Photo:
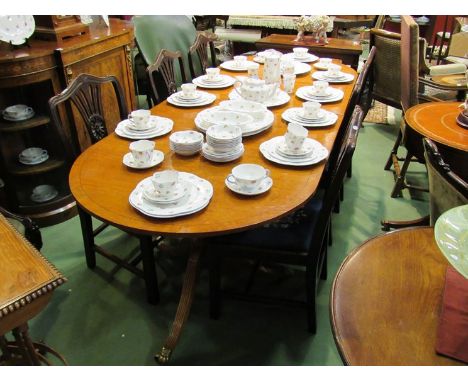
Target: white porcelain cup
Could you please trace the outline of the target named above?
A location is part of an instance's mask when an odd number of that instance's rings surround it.
[[[295,63],[294,61],[290,59],[285,59],[287,60],[282,60],[281,65],[281,67],[283,75],[286,74],[294,74],[295,72]]]
[[[55,189],[52,185],[44,184],[35,187],[32,192],[33,195],[37,197],[45,198],[54,193]]]
[[[298,58],[303,58],[307,55],[308,51],[308,48],[300,47],[295,47],[297,48],[293,48],[294,56]]]
[[[314,101],[308,101],[303,103],[303,117],[305,118],[314,119],[312,118],[317,118],[321,107],[321,103]]]
[[[328,66],[332,63],[332,59],[330,58],[320,58],[319,60],[319,64],[328,68]]]
[[[328,86],[329,88],[329,83],[326,81],[315,80],[313,83],[313,87],[315,94],[320,95],[322,96],[327,94]]]
[[[270,171],[261,166],[257,164],[242,164],[233,168],[230,175],[227,177],[227,181],[231,183],[237,184],[241,189],[247,190],[252,189],[260,185],[262,181],[270,175]]]
[[[134,162],[139,166],[144,166],[150,164],[153,157],[154,150],[155,146],[155,142],[147,140],[139,140],[131,143],[129,146]]]
[[[163,170],[165,171],[155,172],[152,177],[151,180],[155,190],[159,195],[164,196],[172,196],[177,190],[176,186],[177,186],[179,174],[176,170]]]
[[[259,64],[254,62],[249,62],[247,65],[248,77],[258,79],[259,77]]]
[[[218,68],[207,68],[206,71],[207,79],[209,80],[213,80],[217,79],[220,74],[220,69]]]
[[[188,98],[195,98],[196,96],[196,91],[197,87],[195,84],[191,83],[184,83],[186,84],[182,84],[181,87],[183,97]]]
[[[31,147],[24,150],[20,153],[20,157],[23,159],[28,160],[36,160],[44,157],[48,154],[47,150],[37,147]]]
[[[234,66],[238,68],[242,68],[246,64],[247,58],[246,56],[234,56]]]
[[[296,150],[302,147],[303,144],[308,135],[308,130],[299,124],[295,123],[289,123],[287,131],[284,137],[286,145],[290,150]]]
[[[284,91],[288,93],[289,94],[293,92],[296,78],[296,75],[293,73],[284,73],[283,76],[283,83]]]
[[[22,104],[16,104],[18,105],[13,105],[8,107],[4,109],[3,114],[11,118],[21,118],[33,112],[32,108]]]
[[[341,69],[341,65],[335,64],[329,64],[328,67],[327,75],[331,77],[337,77],[340,73]]]
[[[140,109],[131,112],[128,118],[131,122],[132,121],[136,130],[143,130],[147,129],[149,120],[151,114],[150,110]]]

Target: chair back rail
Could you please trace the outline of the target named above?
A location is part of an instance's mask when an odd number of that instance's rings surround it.
[[[208,47],[209,47],[211,58],[211,66],[216,66],[216,57],[214,47],[214,41],[216,41],[217,37],[215,34],[208,34],[204,32],[199,32],[193,44],[189,49],[188,54],[188,59],[190,72],[192,79],[196,77],[201,74],[206,74],[206,68],[210,67],[209,59],[208,54]],[[201,73],[197,73],[196,67],[194,59],[195,54],[197,56],[199,61]]]

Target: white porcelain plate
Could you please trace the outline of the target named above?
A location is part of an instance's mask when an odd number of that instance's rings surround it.
[[[11,42],[14,45],[20,45],[24,43],[33,33],[35,29],[35,21],[32,15],[2,15],[0,18],[0,40],[9,43]]]
[[[275,95],[272,98],[262,102],[261,103],[268,107],[273,107],[280,106],[285,104],[290,101],[290,96],[285,92],[282,90],[278,90]],[[229,94],[229,99],[233,100],[242,99],[244,99],[234,90],[232,90]]]
[[[337,122],[338,116],[334,113],[323,109],[324,115],[323,119],[318,120],[314,121],[306,121],[303,119],[297,117],[297,110],[302,108],[294,108],[285,110],[282,114],[282,118],[288,122],[298,123],[305,127],[323,127],[332,125]]]
[[[203,88],[214,89],[220,89],[228,87],[233,85],[236,81],[236,79],[230,76],[226,75],[220,75],[221,81],[217,82],[213,82],[206,80],[206,75],[194,78],[192,82],[198,86]]]
[[[140,140],[141,139],[149,139],[164,135],[172,131],[173,125],[174,123],[171,119],[163,117],[157,117],[158,124],[153,128],[138,132],[129,128],[129,124],[132,124],[132,122],[128,120],[124,120],[119,122],[114,132],[119,136],[124,138]]]
[[[310,63],[319,60],[319,57],[316,56],[312,54],[308,53],[303,57],[298,57],[294,54],[296,53],[288,53],[283,56],[283,57],[304,63]]]
[[[354,77],[354,75],[349,73],[344,73],[343,71],[341,76],[335,77],[328,76],[326,71],[317,71],[312,74],[312,78],[329,82],[330,83],[347,83],[353,81]]]
[[[175,106],[184,107],[197,107],[206,105],[210,104],[216,100],[216,95],[212,94],[202,91],[199,92],[202,93],[202,97],[195,102],[188,101],[190,102],[180,100],[175,94],[173,94],[167,98],[167,102]]]
[[[232,182],[229,181],[227,177],[225,180],[225,184],[228,188],[234,192],[242,195],[251,196],[258,195],[264,193],[270,189],[272,188],[273,182],[272,178],[268,177],[261,182],[259,186],[251,189],[247,189],[243,188],[236,183]]]
[[[329,86],[330,91],[330,95],[326,96],[318,96],[314,94],[314,86],[304,86],[299,88],[296,92],[296,96],[304,100],[309,101],[316,101],[322,103],[327,103],[340,101],[344,97],[344,93],[341,89],[337,89]]]
[[[152,159],[150,163],[146,165],[141,165],[136,163],[133,158],[132,154],[130,152],[124,155],[123,159],[123,163],[127,166],[134,169],[145,169],[153,167],[157,165],[163,161],[164,159],[164,153],[158,150],[154,150]]]
[[[245,62],[242,66],[238,66],[237,62],[233,61],[235,60],[231,60],[221,63],[220,66],[221,68],[232,71],[247,71],[248,69],[248,61]]]

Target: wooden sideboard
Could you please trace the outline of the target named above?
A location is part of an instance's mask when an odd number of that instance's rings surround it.
[[[30,216],[43,226],[54,224],[65,220],[75,215],[75,204],[68,186],[68,171],[71,164],[66,162],[66,158],[56,132],[51,123],[48,110],[48,98],[61,92],[79,73],[87,73],[99,76],[115,75],[123,88],[128,107],[133,109],[136,104],[131,56],[131,50],[133,42],[133,27],[131,22],[111,18],[109,27],[103,23],[96,22],[90,26],[89,33],[82,36],[72,37],[61,42],[47,41],[31,38],[28,46],[13,48],[4,42],[0,43],[0,110],[15,104],[25,104],[34,108],[35,114],[33,118],[19,122],[9,122],[0,117],[0,203],[9,210]],[[33,166],[21,164],[18,160],[19,153],[27,147],[41,147],[49,152],[49,160]],[[51,200],[40,203],[31,200],[32,189],[41,184],[52,184],[59,194]],[[75,113],[73,120],[67,120],[66,113],[62,113],[66,129],[71,124],[82,125],[81,117]],[[108,109],[112,111],[111,96],[103,93],[104,104],[109,102]],[[119,117],[111,118],[107,126],[115,127]]]

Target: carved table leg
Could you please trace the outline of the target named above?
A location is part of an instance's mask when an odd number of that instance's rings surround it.
[[[169,334],[160,352],[154,356],[156,361],[161,364],[166,364],[168,363],[172,353],[176,346],[186,321],[190,313],[193,299],[199,260],[202,250],[202,240],[194,240],[192,243],[191,249],[184,277],[181,295],[175,317]]]

